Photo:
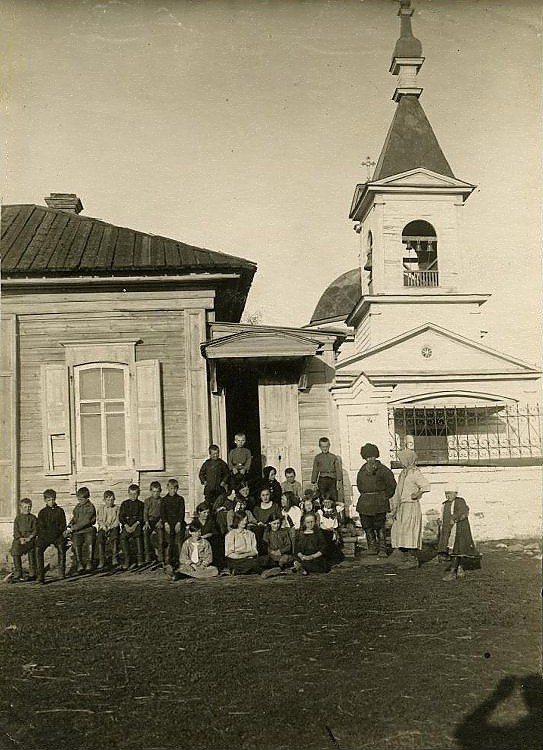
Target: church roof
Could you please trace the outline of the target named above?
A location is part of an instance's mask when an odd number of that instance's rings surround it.
[[[343,274],[336,279],[330,284],[322,295],[312,315],[310,323],[314,324],[341,320],[345,320],[358,302],[362,294],[360,268],[358,267]]]
[[[376,181],[421,167],[445,176],[454,177],[452,170],[445,157],[440,147],[436,137],[417,96],[413,95],[403,95],[399,100],[393,120],[390,127],[371,181]]]

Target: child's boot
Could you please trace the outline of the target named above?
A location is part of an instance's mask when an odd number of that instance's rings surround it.
[[[13,569],[12,583],[17,581],[22,580],[23,576],[22,565],[22,560],[21,555],[17,554],[13,554],[13,565],[14,571]]]
[[[57,555],[58,565],[58,576],[61,580],[65,578],[66,570],[66,552],[65,548],[60,548],[62,549],[58,549]]]
[[[118,560],[119,544],[117,539],[112,540],[112,565],[114,566],[118,565]],[[104,551],[104,557],[105,555],[105,549]]]
[[[37,582],[41,584],[45,583],[44,557],[43,550],[41,548],[36,551],[36,558],[37,578]]]
[[[32,581],[36,579],[36,567],[35,550],[31,549],[28,553],[28,557],[29,575],[27,580],[32,580]]]
[[[94,549],[93,551],[93,545],[89,545],[87,549],[88,549],[88,554],[87,561],[85,564],[85,572],[90,573],[92,569],[92,561]],[[80,556],[83,557],[83,555]]]
[[[374,530],[370,529],[365,531],[366,535],[368,551],[368,554],[374,555],[378,553],[376,548],[377,544],[376,535]]]
[[[91,572],[92,570],[93,561],[94,555],[94,546],[91,542],[88,546],[88,554],[87,561],[85,567],[85,571],[87,572]]]
[[[97,570],[102,570],[105,566],[105,545],[104,545],[100,543],[97,545],[97,549],[98,561]]]
[[[72,539],[72,551],[74,556],[74,560],[77,572],[80,573],[84,571],[84,568],[82,558],[82,546],[79,539]]]
[[[143,551],[143,545],[141,537],[140,537],[136,539],[137,561],[137,565],[142,565],[144,560]]]
[[[378,557],[383,558],[387,558],[388,556],[386,546],[386,532],[384,528],[378,530],[377,535],[377,541]]]
[[[122,539],[121,544],[122,551],[123,555],[123,562],[122,566],[123,570],[128,570],[130,563],[130,558],[129,543],[127,539]]]
[[[143,531],[143,538],[144,558],[146,563],[152,562],[152,549],[153,549],[151,540],[152,534],[150,531]]]

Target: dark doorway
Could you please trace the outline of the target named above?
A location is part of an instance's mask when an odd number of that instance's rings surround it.
[[[261,478],[262,471],[258,388],[258,372],[254,370],[246,363],[229,363],[223,366],[220,380],[225,392],[225,400],[228,446],[228,450],[234,447],[234,436],[237,431],[245,432],[247,438],[246,445],[252,452],[252,465],[249,480],[253,483]]]

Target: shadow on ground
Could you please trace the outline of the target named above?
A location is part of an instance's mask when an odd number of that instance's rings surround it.
[[[498,684],[492,694],[464,719],[454,732],[462,750],[538,750],[543,746],[543,678],[537,674],[530,674],[520,678],[512,676],[504,677]],[[518,720],[508,724],[497,724],[493,722],[493,716],[503,703],[509,699],[518,686],[527,713]]]

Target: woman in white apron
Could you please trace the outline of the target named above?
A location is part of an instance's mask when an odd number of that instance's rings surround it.
[[[398,459],[403,468],[399,476],[396,491],[391,501],[393,522],[391,530],[391,544],[394,550],[399,550],[399,554],[393,553],[394,557],[399,558],[397,567],[406,568],[418,567],[417,550],[422,549],[422,513],[420,503],[421,496],[430,490],[430,484],[416,465],[417,457],[413,450],[407,448],[398,452]]]

